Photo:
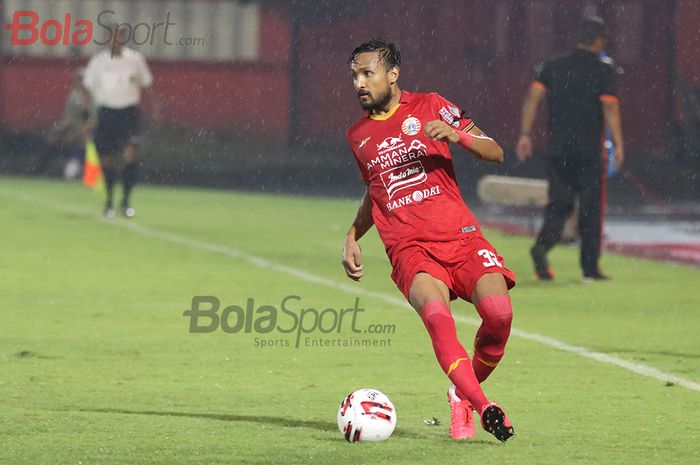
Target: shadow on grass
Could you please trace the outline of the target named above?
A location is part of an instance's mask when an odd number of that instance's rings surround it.
[[[501,446],[501,444],[493,440],[485,439],[476,439],[472,438],[467,440],[455,440],[449,437],[447,430],[444,430],[442,435],[438,437],[431,435],[397,430],[393,433],[392,437],[415,439],[421,439],[430,441],[436,444],[439,443],[443,444],[447,447],[463,447],[480,445],[478,446]],[[316,437],[316,440],[334,442],[338,440],[327,437]]]
[[[92,413],[102,413],[128,415],[137,415],[171,417],[175,417],[196,418],[230,422],[247,422],[279,427],[302,428],[308,428],[326,432],[338,433],[340,439],[340,434],[336,423],[326,421],[297,419],[286,417],[281,417],[258,415],[242,415],[207,413],[175,412],[155,411],[145,411],[121,409],[78,409],[79,412]],[[394,432],[394,436],[416,439],[424,438],[426,436],[412,432],[398,430]]]
[[[153,410],[140,410],[112,409],[107,408],[103,409],[78,409],[77,412],[94,413],[113,413],[121,415],[150,415],[162,417],[202,418],[207,420],[255,423],[286,428],[308,428],[331,433],[336,433],[338,430],[338,426],[335,422],[316,420],[303,420],[294,418],[276,417],[265,415],[238,415],[218,413],[167,412],[161,412]],[[434,439],[429,435],[412,431],[408,431],[399,429],[394,432],[393,436],[401,438],[420,439]],[[493,445],[493,441],[481,440],[476,439],[464,442],[483,444],[488,444]],[[337,437],[342,439],[339,432]]]
[[[337,426],[335,423],[315,420],[304,420],[291,418],[257,415],[242,415],[207,413],[177,412],[138,410],[114,409],[80,409],[79,412],[102,413],[108,413],[128,415],[138,415],[153,416],[174,417],[197,418],[220,421],[235,422],[249,422],[281,427],[296,427],[309,428],[324,431],[330,431],[337,430]]]

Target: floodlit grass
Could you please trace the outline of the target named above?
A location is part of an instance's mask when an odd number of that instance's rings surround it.
[[[448,436],[447,379],[437,366],[426,332],[411,309],[365,293],[370,291],[402,299],[389,277],[389,265],[374,230],[364,240],[366,278],[358,286],[345,278],[340,263],[341,240],[355,212],[357,201],[240,194],[218,191],[138,187],[134,200],[138,218],[111,222],[100,219],[101,198],[76,184],[0,178],[0,292],[4,299],[0,318],[0,464],[363,464],[698,464],[700,393],[514,336],[500,367],[484,385],[487,395],[505,406],[518,434],[505,446],[481,430],[474,441],[454,442]],[[607,255],[603,269],[615,278],[611,283],[580,283],[576,249],[558,248],[552,255],[558,281],[548,284],[535,282],[528,258],[529,239],[490,233],[488,237],[520,279],[512,294],[515,310],[515,327],[638,363],[697,382],[700,378],[698,270]],[[242,332],[189,334],[189,319],[182,315],[196,295],[216,296],[224,306],[277,306],[288,295],[300,296],[293,308],[349,308],[358,296],[364,312],[357,314],[356,328],[367,328],[370,324],[395,325],[394,334],[353,333],[351,325],[344,324],[339,333],[302,335],[297,349],[294,334]],[[388,443],[347,444],[335,425],[336,408],[345,394],[359,387],[374,387],[388,394],[398,409],[398,428]],[[306,338],[390,340],[389,347],[306,347]],[[460,322],[458,330],[469,348],[475,327]],[[464,302],[453,305],[457,315],[476,315],[472,307]],[[350,285],[344,290],[311,280],[314,276]],[[424,418],[441,418],[443,426],[426,426]]]

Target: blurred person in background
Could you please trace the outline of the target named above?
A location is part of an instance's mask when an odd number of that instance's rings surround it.
[[[65,103],[61,119],[54,124],[46,137],[46,148],[38,162],[37,173],[45,173],[51,161],[58,155],[67,154],[69,158],[64,166],[63,173],[65,179],[76,179],[81,173],[86,141],[90,136],[92,125],[90,97],[82,84],[85,69],[81,67],[74,72],[74,81]]]
[[[138,153],[141,142],[140,119],[139,107],[143,90],[152,111],[154,120],[159,120],[159,108],[150,91],[153,79],[144,57],[140,52],[123,46],[129,41],[128,28],[114,26],[111,31],[111,38],[106,48],[93,56],[88,63],[82,83],[89,91],[96,107],[97,123],[94,137],[94,141],[101,160],[106,189],[106,200],[103,212],[107,218],[114,218],[113,192],[117,174],[119,154],[123,156],[124,162],[122,173],[123,195],[120,203],[121,211],[127,218],[135,217],[135,209],[131,207],[130,197],[137,179]]]
[[[624,145],[621,126],[619,103],[616,93],[616,69],[608,62],[601,61],[599,55],[604,49],[608,38],[603,21],[599,17],[582,21],[578,45],[572,53],[545,63],[538,71],[523,105],[520,135],[516,149],[517,158],[523,162],[533,155],[531,133],[540,103],[546,95],[549,112],[549,144],[546,162],[547,177],[549,182],[549,202],[545,207],[543,224],[531,252],[537,277],[542,280],[553,280],[554,274],[547,259],[547,253],[560,241],[565,221],[573,211],[576,197],[580,203],[578,223],[581,241],[580,260],[584,281],[610,279],[600,271],[599,262],[601,252],[605,194],[606,161],[602,144],[604,126],[609,126],[615,151],[614,164],[620,169],[624,159]]]

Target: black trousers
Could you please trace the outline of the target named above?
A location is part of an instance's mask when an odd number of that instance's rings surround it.
[[[581,241],[580,265],[584,273],[594,272],[598,269],[602,240],[602,230],[605,205],[604,192],[605,184],[602,155],[600,143],[587,145],[587,147],[551,147],[547,160],[547,177],[549,181],[549,202],[544,209],[544,222],[535,245],[547,251],[553,247],[560,241],[564,225],[574,208],[575,198],[579,198],[579,217],[578,221]]]

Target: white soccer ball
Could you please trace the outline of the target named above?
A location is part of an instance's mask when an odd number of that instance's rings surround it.
[[[374,442],[387,440],[394,431],[396,424],[396,411],[393,404],[386,395],[376,389],[364,388],[353,392],[344,399],[339,408],[337,418],[338,426],[340,431],[348,442],[370,441]]]

